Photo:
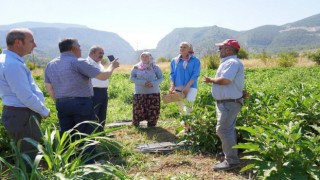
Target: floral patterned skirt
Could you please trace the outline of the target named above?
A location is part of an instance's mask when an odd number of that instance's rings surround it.
[[[148,123],[148,127],[152,127],[156,126],[159,117],[160,111],[160,93],[155,93],[151,94],[136,94],[134,95],[133,104],[133,125],[138,126],[139,126],[140,121],[146,120]]]

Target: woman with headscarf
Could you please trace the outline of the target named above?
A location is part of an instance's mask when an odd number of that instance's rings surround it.
[[[186,97],[184,100],[178,102],[182,109],[181,111],[186,114],[188,114],[191,112],[191,108],[187,107],[184,101],[185,99],[189,102],[194,102],[196,98],[197,93],[198,85],[197,81],[200,74],[201,63],[199,59],[193,55],[194,53],[193,48],[191,44],[187,42],[180,42],[180,51],[179,55],[171,60],[170,69],[170,88],[168,92],[173,93],[177,91],[184,93]],[[186,122],[185,127],[186,132],[191,130],[189,126]]]
[[[151,53],[147,52],[143,52],[140,56],[140,62],[133,66],[131,72],[130,79],[135,85],[134,97],[133,102],[133,120],[132,122],[134,126],[139,127],[140,122],[144,120],[148,121],[147,126],[152,127],[156,126],[159,117],[160,111],[160,89],[159,85],[163,80],[163,75],[161,70],[159,66],[154,63]]]

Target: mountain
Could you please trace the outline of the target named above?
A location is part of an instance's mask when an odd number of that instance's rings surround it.
[[[41,59],[46,62],[41,63],[41,64],[45,63],[51,59],[59,55],[59,51],[58,44],[61,39],[70,37],[78,39],[81,46],[82,52],[82,57],[87,57],[88,55],[89,48],[94,45],[101,45],[105,50],[106,55],[111,54],[119,58],[122,64],[131,64],[132,59],[136,58],[134,49],[132,48],[130,44],[115,33],[111,32],[102,31],[91,29],[85,26],[69,24],[55,23],[24,22],[15,24],[0,26],[0,47],[6,47],[5,38],[8,30],[15,27],[25,27],[30,28],[33,32],[34,36],[37,46],[34,50],[34,54],[38,57],[44,57]]]
[[[156,60],[160,57],[171,58],[175,57],[179,52],[179,44],[183,41],[187,41],[193,44],[195,55],[201,57],[210,53],[217,53],[217,48],[214,44],[229,38],[237,39],[242,47],[250,53],[259,53],[264,50],[271,54],[276,54],[280,52],[293,51],[299,51],[320,48],[320,14],[319,14],[279,26],[273,25],[266,25],[243,31],[237,31],[217,26],[203,27],[187,27],[175,29],[158,42],[156,49],[150,50]],[[13,24],[0,26],[0,47],[5,47],[5,37],[8,30],[15,27],[27,27],[33,30],[37,46],[34,51],[36,58],[39,58],[42,64],[59,55],[58,43],[62,38],[71,37],[78,39],[82,50],[82,57],[87,57],[89,48],[93,45],[100,45],[104,47],[106,55],[112,54],[119,58],[122,64],[132,64],[136,63],[141,51],[134,51],[130,44],[115,33],[111,32],[95,30],[82,25],[55,23],[24,22]]]
[[[237,39],[239,42],[242,48],[246,49],[249,53],[259,53],[265,50],[269,53],[274,54],[287,51],[298,51],[310,49],[320,48],[320,14],[318,14],[313,16],[294,22],[279,26],[273,25],[266,25],[245,31],[236,31],[216,26],[195,28],[179,28],[175,29],[158,42],[156,49],[153,51],[156,57],[163,56],[161,57],[171,58],[175,56],[179,53],[179,44],[183,41],[188,41],[193,45],[196,56],[201,57],[207,54],[216,52],[218,50],[214,46],[215,43],[221,42],[226,39]]]

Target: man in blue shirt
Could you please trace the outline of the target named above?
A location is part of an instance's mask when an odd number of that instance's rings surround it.
[[[6,36],[7,49],[4,50],[0,56],[0,96],[2,100],[3,107],[2,116],[2,121],[9,135],[16,141],[26,138],[31,138],[40,142],[41,136],[39,125],[41,118],[45,118],[49,116],[50,112],[48,108],[45,105],[43,94],[35,82],[30,71],[26,65],[24,60],[22,57],[31,53],[36,46],[32,32],[28,29],[11,29]],[[29,155],[33,161],[37,153],[37,148],[25,141],[22,141],[21,147],[21,151]]]
[[[203,81],[207,83],[212,83],[212,95],[216,102],[217,122],[216,131],[221,141],[222,145],[222,149],[226,159],[222,162],[217,164],[212,168],[215,170],[229,170],[238,167],[240,162],[238,156],[238,152],[236,148],[231,148],[237,143],[235,127],[236,125],[236,119],[237,115],[241,110],[243,103],[243,98],[242,100],[244,85],[244,67],[241,61],[237,58],[237,54],[240,48],[238,41],[232,39],[228,39],[223,42],[215,45],[219,47],[220,55],[222,59],[216,74],[215,78],[204,77]]]
[[[58,116],[60,127],[60,131],[63,133],[75,127],[77,131],[87,134],[90,134],[96,129],[90,124],[82,122],[87,121],[97,121],[92,99],[93,95],[93,88],[91,82],[91,78],[95,78],[101,80],[105,80],[109,78],[113,72],[115,68],[119,67],[118,59],[111,62],[107,69],[102,71],[98,68],[91,64],[85,59],[77,59],[81,57],[81,49],[78,40],[69,38],[67,39],[63,39],[59,44],[60,56],[54,59],[47,64],[45,71],[45,86],[49,94],[56,103],[56,108],[58,112]],[[92,152],[95,146],[92,146],[86,149],[86,155]],[[89,160],[87,164],[93,163],[93,160]],[[74,126],[78,124],[78,127]]]

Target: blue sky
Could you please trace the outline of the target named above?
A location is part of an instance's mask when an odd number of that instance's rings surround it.
[[[217,26],[236,30],[248,30],[263,25],[281,25],[299,20],[320,13],[320,0],[213,0],[0,0],[1,9],[0,20],[0,25],[5,25],[19,22],[30,21],[54,23],[68,23],[84,25],[90,28],[100,30],[112,32],[116,33],[131,44],[134,49],[138,49],[155,48],[159,40],[176,28],[187,27],[201,27],[217,25]]]

